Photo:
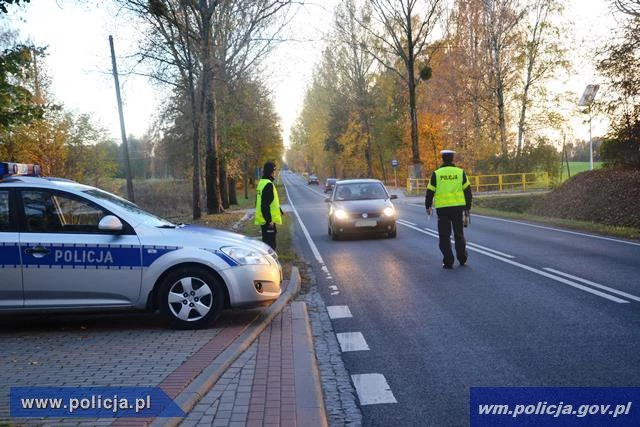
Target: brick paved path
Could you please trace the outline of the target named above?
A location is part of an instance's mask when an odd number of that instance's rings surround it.
[[[294,315],[292,306],[288,305],[271,323],[262,333],[257,341],[240,357],[182,422],[181,427],[208,426],[292,426],[301,425],[298,418],[305,409],[300,407],[300,401],[309,390],[296,390],[296,380],[300,384],[298,375],[312,376],[312,372],[302,372],[296,369],[295,357],[302,356],[294,354],[294,333],[293,329]]]

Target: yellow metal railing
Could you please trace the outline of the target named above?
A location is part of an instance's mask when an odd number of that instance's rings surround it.
[[[506,174],[484,175],[468,176],[472,188],[475,192],[496,191],[523,191],[535,189],[543,189],[550,188],[550,182],[548,172],[535,172],[531,173],[520,173]],[[428,184],[428,179],[417,179],[407,178],[407,194],[417,194],[424,193]]]

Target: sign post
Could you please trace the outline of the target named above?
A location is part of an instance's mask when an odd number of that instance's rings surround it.
[[[394,187],[397,187],[397,170],[398,162],[396,159],[392,159],[394,160],[391,160],[391,165],[394,171]]]
[[[593,170],[593,156],[592,133],[592,121],[591,106],[599,89],[599,85],[590,84],[586,87],[582,96],[579,101],[578,106],[584,106],[588,107],[589,121],[589,138],[590,160],[590,170]]]

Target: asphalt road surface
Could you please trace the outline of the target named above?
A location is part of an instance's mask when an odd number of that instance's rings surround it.
[[[474,215],[466,232],[469,254],[468,266],[443,271],[437,241],[437,217],[427,218],[423,205],[400,198],[395,205],[399,212],[398,235],[396,239],[369,237],[332,241],[327,233],[327,208],[321,186],[309,186],[300,176],[284,173],[282,177],[295,212],[289,215],[290,221],[298,217],[304,225],[297,228],[314,243],[307,245],[305,257],[314,264],[320,292],[333,316],[333,326],[343,348],[342,357],[357,389],[365,425],[468,425],[470,387],[544,386],[565,387],[639,386],[640,380],[640,244],[529,224]]]

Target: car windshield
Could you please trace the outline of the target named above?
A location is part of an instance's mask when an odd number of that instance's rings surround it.
[[[335,200],[360,200],[383,199],[389,198],[385,189],[381,183],[371,182],[367,182],[365,183],[357,183],[341,184],[336,187],[335,192]]]
[[[83,191],[83,192],[94,197],[110,203],[127,210],[128,212],[133,214],[140,219],[141,222],[153,226],[163,228],[174,228],[176,225],[162,218],[148,212],[142,209],[136,205],[120,197],[102,190],[96,189],[91,189]]]
[[[337,180],[335,179],[328,179],[326,182],[327,185],[333,185],[335,184]]]

